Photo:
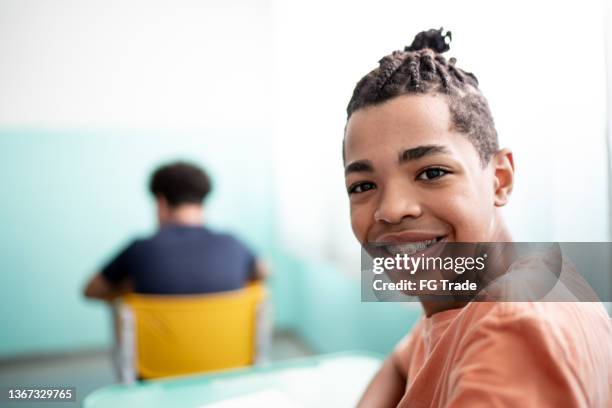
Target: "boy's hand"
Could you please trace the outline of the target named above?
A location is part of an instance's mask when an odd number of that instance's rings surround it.
[[[253,270],[251,273],[252,279],[256,281],[260,280],[264,280],[270,276],[270,269],[267,264],[260,259],[257,259],[253,268]]]

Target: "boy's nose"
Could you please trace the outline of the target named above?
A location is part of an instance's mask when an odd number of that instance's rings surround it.
[[[400,223],[405,217],[418,218],[422,213],[422,209],[420,203],[410,191],[397,187],[387,187],[381,195],[379,203],[374,215],[375,221],[384,223],[393,224]]]

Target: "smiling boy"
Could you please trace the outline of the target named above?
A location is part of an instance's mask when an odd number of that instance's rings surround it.
[[[439,242],[512,242],[511,236],[499,209],[508,202],[514,182],[513,153],[499,147],[491,113],[474,75],[455,67],[454,59],[448,61],[440,54],[448,49],[447,37],[441,29],[420,33],[411,46],[383,58],[379,66],[358,83],[348,107],[348,117],[343,148],[346,185],[350,200],[351,222],[354,234],[362,245],[377,243],[429,246]],[[607,314],[600,303],[431,301],[422,298],[424,317],[386,360],[362,397],[361,407],[475,407],[479,406],[530,407],[610,407],[612,359],[612,331]]]

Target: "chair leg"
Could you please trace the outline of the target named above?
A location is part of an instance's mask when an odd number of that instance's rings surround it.
[[[136,349],[134,315],[131,309],[125,304],[119,303],[114,306],[115,312],[117,332],[116,339],[115,360],[119,378],[121,383],[128,385],[134,384],[137,378],[135,364],[137,356]]]
[[[274,327],[273,320],[274,314],[272,302],[268,299],[265,299],[258,304],[256,312],[255,335],[254,364],[261,365],[269,363],[272,343],[273,325]]]

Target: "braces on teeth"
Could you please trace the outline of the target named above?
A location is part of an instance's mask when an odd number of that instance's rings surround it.
[[[386,250],[393,255],[404,254],[408,255],[412,255],[429,247],[438,241],[435,239],[417,242],[396,244],[392,245],[386,245]]]

